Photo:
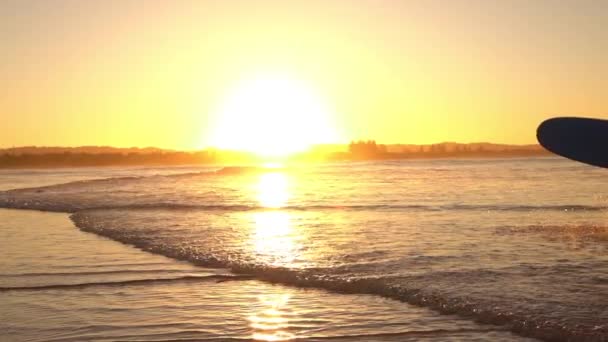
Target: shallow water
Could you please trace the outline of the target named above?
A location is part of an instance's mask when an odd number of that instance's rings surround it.
[[[148,341],[254,340],[266,341],[292,339],[321,340],[417,341],[422,340],[482,340],[517,341],[523,340],[496,326],[478,324],[452,315],[439,315],[428,309],[370,295],[343,295],[321,290],[281,286],[240,277],[222,269],[210,269],[149,253],[91,234],[78,231],[64,214],[0,209],[0,248],[3,262],[0,266],[0,341]]]
[[[606,171],[563,160],[548,158],[540,159],[397,161],[374,163],[351,163],[293,167],[284,169],[235,168],[216,173],[207,169],[183,174],[149,175],[139,176],[137,172],[125,172],[121,177],[0,193],[0,206],[74,213],[72,218],[79,228],[159,254],[207,267],[219,267],[265,280],[303,287],[315,287],[340,292],[373,294],[392,298],[483,322],[494,323],[519,334],[551,340],[604,340],[608,338],[608,212]]]

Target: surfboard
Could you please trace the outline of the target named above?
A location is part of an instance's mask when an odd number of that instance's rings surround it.
[[[543,147],[552,152],[559,155],[573,160],[600,167],[608,168],[608,120],[574,117],[555,117],[547,120],[541,123],[537,130],[537,138],[539,142]]]

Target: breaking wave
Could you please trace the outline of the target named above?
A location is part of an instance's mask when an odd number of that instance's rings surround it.
[[[583,275],[590,269],[603,267],[601,263],[582,266],[577,264],[556,266],[518,266],[502,268],[428,272],[415,275],[374,275],[368,272],[357,272],[357,267],[339,269],[329,267],[292,268],[266,264],[244,259],[235,254],[208,251],[196,245],[184,245],[184,241],[174,241],[164,236],[150,236],[154,230],[121,228],[99,221],[104,214],[104,210],[91,212],[85,211],[74,214],[70,217],[80,229],[102,235],[146,251],[208,267],[218,267],[230,269],[234,273],[270,282],[305,287],[315,287],[342,293],[373,294],[431,308],[445,314],[457,314],[482,323],[501,325],[516,333],[545,340],[602,341],[608,334],[608,326],[599,322],[597,316],[585,324],[569,322],[560,314],[550,312],[540,303],[527,304],[521,293],[512,293],[504,298],[500,295],[507,287],[484,293],[490,286],[495,288],[499,284],[523,284],[537,277],[544,277],[557,279],[561,276],[581,278],[577,286],[585,286]],[[567,284],[551,284],[541,283],[539,290],[551,291]],[[585,303],[586,310],[600,312],[604,309],[600,301],[594,308]],[[596,278],[591,281],[597,285],[606,279]]]

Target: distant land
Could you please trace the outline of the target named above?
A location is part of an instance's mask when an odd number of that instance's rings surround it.
[[[194,151],[181,151],[162,149],[153,147],[139,148],[122,148],[103,146],[59,147],[25,146],[0,149],[0,168],[43,168],[66,167],[170,165],[222,164],[235,163],[250,163],[263,160],[250,153],[212,149]],[[314,146],[308,151],[288,157],[289,161],[342,161],[432,158],[487,158],[547,156],[552,155],[537,144],[523,145],[515,145],[484,143],[463,143],[447,142],[425,145],[401,144],[378,144],[372,140],[352,142],[348,145],[332,144]]]

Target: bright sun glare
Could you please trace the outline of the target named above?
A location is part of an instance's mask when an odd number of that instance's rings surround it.
[[[314,91],[310,85],[296,78],[279,75],[266,75],[247,79],[236,85],[222,101],[216,113],[217,118],[211,136],[210,145],[221,149],[245,151],[268,157],[278,157],[306,150],[313,144],[336,142],[338,137],[331,123],[330,112],[327,105]]]

